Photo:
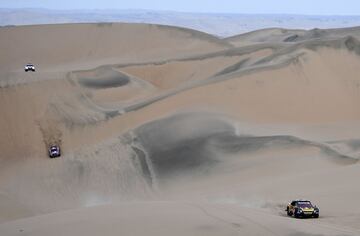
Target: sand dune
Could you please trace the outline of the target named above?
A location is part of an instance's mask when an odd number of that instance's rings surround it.
[[[233,36],[226,38],[226,42],[227,41],[236,46],[243,46],[249,44],[260,43],[269,42],[276,43],[289,41],[290,38],[297,38],[296,35],[302,35],[306,34],[306,30],[290,30],[278,28],[271,28],[269,29],[265,29],[254,31],[247,33]]]
[[[259,30],[247,33],[226,38],[225,40],[235,46],[243,46],[247,45],[263,43],[267,42],[272,43],[291,43],[304,41],[318,39],[324,40],[325,39],[332,39],[345,37],[350,35],[354,37],[359,38],[360,36],[359,31],[359,27],[354,27],[352,28],[326,29],[299,30],[293,30],[277,28],[274,28]]]
[[[360,48],[358,28],[305,31],[301,30],[267,29],[225,39],[182,28],[140,24],[70,24],[0,28],[0,109],[0,235],[66,235],[71,234],[148,235],[212,235],[359,235],[360,208],[353,204],[360,196],[355,180],[359,178],[360,80],[358,76]],[[308,198],[318,204],[321,210],[321,218],[314,220],[295,220],[284,215],[284,206],[294,198]],[[54,143],[62,146],[63,156],[57,159],[47,158],[47,147]],[[27,61],[37,65],[37,73],[25,73],[21,69]]]
[[[215,51],[220,49],[229,48],[228,44],[210,35],[196,31],[172,27],[154,25],[136,24],[123,24],[100,23],[96,24],[75,24],[53,25],[43,25],[27,27],[18,27],[2,28],[0,33],[1,45],[0,49],[6,57],[1,57],[0,66],[1,71],[16,70],[21,69],[17,66],[31,62],[38,65],[39,69],[43,67],[47,69],[59,67],[64,64],[78,69],[82,67],[89,68],[98,65],[123,62],[129,63],[134,62],[142,62],[157,59],[164,59],[176,57],[184,57],[204,52]],[[163,41],[166,41],[167,46],[163,47]],[[148,38],[144,43],[144,37]],[[19,39],[23,39],[22,41],[18,42]]]
[[[355,234],[358,232],[323,223],[313,224],[312,222],[300,221],[295,222],[291,219],[284,217],[268,214],[261,210],[255,210],[237,206],[235,208],[226,204],[215,206],[210,204],[186,203],[152,202],[154,203],[144,203],[97,207],[74,211],[53,214],[46,216],[35,217],[28,220],[21,220],[4,224],[2,226],[3,232],[9,235],[25,234],[32,235],[44,235],[49,234],[56,235],[73,234],[75,231],[77,234],[96,235],[104,233],[111,235],[119,234],[130,235],[144,235],[144,231],[150,235],[166,234],[179,235],[185,234],[190,235],[257,235],[261,234],[268,235],[318,235],[313,232],[317,232],[321,235],[348,235]],[[266,222],[257,222],[259,218],[267,218]],[[80,221],[75,223],[72,219],[77,219]],[[140,227],[133,227],[134,224],[142,226]],[[242,211],[242,216],[237,213]],[[59,222],[62,224],[59,228]],[[46,221],[47,225],[43,222]]]

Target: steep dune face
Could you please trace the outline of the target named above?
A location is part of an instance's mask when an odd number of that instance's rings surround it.
[[[238,80],[230,80],[218,86],[211,84],[209,90],[225,94],[228,103],[224,106],[214,98],[213,103],[234,114],[241,114],[242,118],[248,120],[256,120],[266,122],[325,123],[355,121],[359,120],[359,110],[357,104],[359,94],[356,85],[359,81],[355,73],[359,65],[358,56],[346,51],[320,49],[319,52],[308,51],[302,51],[306,54],[286,67],[273,70],[270,74],[266,71],[261,72],[239,77],[235,74],[231,75],[233,77],[238,77]],[[352,70],[354,73],[347,73]],[[238,88],[232,90],[228,88]],[[197,94],[202,94],[200,90]]]
[[[132,133],[133,139],[139,144],[138,149],[142,150],[149,160],[148,161],[151,165],[152,177],[156,177],[158,181],[170,182],[172,177],[199,175],[208,174],[216,170],[216,166],[226,165],[230,162],[241,162],[245,155],[250,157],[256,153],[272,153],[267,149],[277,150],[288,149],[297,150],[312,149],[321,153],[329,160],[324,159],[322,164],[325,166],[327,161],[344,165],[357,163],[357,159],[351,156],[344,155],[333,149],[328,145],[304,140],[291,136],[280,135],[268,136],[254,136],[242,133],[237,133],[235,122],[215,114],[201,113],[183,113],[146,124],[138,128]],[[246,171],[246,165],[237,163],[240,169]],[[308,158],[301,158],[302,162]],[[193,127],[197,127],[195,131]]]
[[[0,48],[4,53],[0,55],[0,109],[0,222],[64,210],[107,204],[119,204],[116,211],[135,209],[129,216],[138,218],[142,213],[142,207],[154,209],[154,222],[149,224],[151,235],[163,235],[157,229],[151,228],[156,220],[164,220],[163,213],[155,211],[165,206],[175,209],[168,218],[177,219],[189,212],[195,216],[199,211],[204,219],[194,221],[189,234],[205,233],[208,227],[218,227],[219,232],[228,232],[228,224],[237,231],[240,226],[252,235],[270,233],[287,236],[294,231],[307,234],[303,227],[292,225],[291,220],[284,218],[284,203],[294,198],[313,198],[323,209],[323,218],[313,223],[314,233],[358,235],[359,206],[342,207],[344,201],[352,202],[360,196],[360,192],[354,188],[354,179],[359,177],[359,153],[360,110],[358,104],[360,98],[359,59],[360,46],[357,29],[345,29],[302,31],[271,29],[252,33],[230,39],[219,39],[196,31],[162,26],[135,24],[78,24],[74,25],[14,27],[0,29]],[[52,215],[54,221],[68,214],[73,220],[80,219],[89,212],[103,212],[103,207]],[[64,154],[58,159],[48,159],[47,147],[52,144],[60,145]],[[37,72],[29,74],[21,71],[23,64],[29,61],[39,66]],[[0,224],[0,233],[18,231],[16,223]],[[23,225],[44,227],[32,220],[18,221]],[[181,202],[191,203],[186,211]],[[283,223],[289,223],[288,228],[278,229]],[[334,223],[333,232],[326,227]],[[161,207],[151,201],[168,201],[158,203]],[[294,33],[300,36],[290,40]],[[217,222],[210,223],[208,217]],[[177,227],[172,225],[170,231]]]

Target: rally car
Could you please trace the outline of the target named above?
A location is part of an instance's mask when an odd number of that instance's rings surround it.
[[[52,145],[51,147],[50,145],[48,152],[49,150],[49,157],[52,158],[60,157],[61,155],[60,147],[56,145]]]
[[[293,216],[296,218],[312,217],[317,218],[319,217],[319,208],[315,205],[313,205],[310,201],[306,200],[295,200],[288,204],[286,211],[288,216]]]
[[[25,72],[31,71],[35,72],[35,66],[32,64],[26,64],[24,68]]]

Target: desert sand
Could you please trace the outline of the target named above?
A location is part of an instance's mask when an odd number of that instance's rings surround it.
[[[360,28],[298,30],[266,29],[222,39],[208,34],[188,29],[159,25],[102,23],[4,27],[0,28],[0,180],[0,235],[276,235],[360,235],[360,189],[357,184],[360,174],[360,106]],[[309,199],[320,208],[320,219],[296,219],[286,216],[285,209],[288,202],[295,199]],[[55,159],[48,158],[47,149],[53,143],[62,147],[62,157]],[[23,72],[25,63],[35,63],[36,72]]]

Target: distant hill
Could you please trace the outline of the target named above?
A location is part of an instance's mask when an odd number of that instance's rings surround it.
[[[46,24],[63,23],[113,22],[149,23],[179,26],[198,30],[222,37],[227,37],[260,29],[273,27],[280,28],[304,29],[321,28],[334,28],[360,26],[360,16],[316,16],[294,15],[263,15],[259,14],[255,15],[235,14],[188,13],[164,11],[142,10],[60,10],[38,9],[0,9],[0,26],[19,25]]]

